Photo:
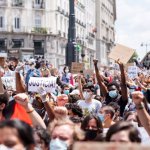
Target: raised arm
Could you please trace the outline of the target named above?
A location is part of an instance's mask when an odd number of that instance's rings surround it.
[[[102,90],[102,94],[105,98],[107,94],[108,92],[108,90],[106,86],[103,81],[104,81],[102,76],[100,74],[97,66],[98,60],[93,60],[94,64],[95,70],[97,81],[100,87],[101,92]]]
[[[117,63],[119,64],[121,75],[121,89],[122,99],[126,101],[128,100],[128,95],[127,90],[126,79],[124,67],[123,63],[121,63],[118,59]]]
[[[23,108],[24,106],[24,108],[28,114],[30,118],[32,121],[33,126],[40,126],[45,129],[46,129],[46,126],[44,122],[38,113],[37,113],[29,102],[29,99],[27,95],[23,93],[19,94],[18,94],[14,96],[15,99],[17,103],[19,103]]]
[[[50,98],[47,93],[43,87],[41,87],[38,89],[38,93],[39,93],[42,100],[42,104],[43,103],[48,115],[50,121],[53,121],[55,117],[54,111],[49,101],[49,97]]]
[[[78,82],[79,86],[78,87],[80,94],[81,99],[84,99],[83,95],[82,86],[81,79],[81,75],[78,75]]]
[[[143,99],[144,101],[144,96],[142,92],[137,91],[132,93],[132,98],[136,106],[137,114],[139,118],[141,123],[146,130],[150,137],[150,117],[144,106]]]
[[[145,91],[147,91],[147,88],[140,82],[138,78],[136,78],[136,81],[139,87]]]

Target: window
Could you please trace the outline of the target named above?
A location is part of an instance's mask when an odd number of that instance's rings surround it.
[[[15,20],[15,29],[20,29],[20,18],[16,17]]]
[[[1,15],[0,17],[0,28],[3,28],[4,26],[4,19]]]
[[[40,16],[36,16],[35,19],[35,27],[41,27],[41,17]]]
[[[35,4],[38,4],[38,6],[41,2],[41,0],[35,0]]]

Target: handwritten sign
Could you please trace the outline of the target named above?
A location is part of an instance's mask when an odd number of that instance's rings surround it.
[[[42,87],[40,86],[44,87],[47,92],[55,92],[56,87],[57,83],[56,85],[56,79],[58,78],[54,77],[31,77],[28,84],[28,91],[33,92],[37,92],[39,87]]]
[[[84,76],[86,77],[90,77],[94,74],[94,70],[92,69],[88,69],[84,70]]]
[[[84,69],[84,63],[80,63],[72,62],[71,73],[78,74],[80,71]]]
[[[5,85],[6,89],[11,89],[15,91],[16,90],[16,86],[15,77],[1,77],[2,83]]]
[[[138,74],[138,68],[135,66],[129,66],[128,69],[128,77],[132,79],[136,78]]]
[[[116,45],[112,50],[108,57],[114,60],[116,60],[120,59],[121,62],[125,64],[127,63],[132,56],[134,54],[135,50],[120,44],[116,44]]]

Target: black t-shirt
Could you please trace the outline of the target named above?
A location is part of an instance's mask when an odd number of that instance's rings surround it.
[[[128,100],[123,100],[121,95],[117,95],[119,96],[115,99],[112,99],[109,95],[108,93],[107,93],[105,101],[107,106],[110,102],[116,102],[120,107],[120,116],[122,117],[126,106],[128,102]]]

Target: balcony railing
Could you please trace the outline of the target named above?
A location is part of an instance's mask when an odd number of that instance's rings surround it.
[[[43,1],[39,4],[38,4],[33,1],[32,6],[34,9],[45,9],[45,2]]]
[[[12,0],[12,7],[24,7],[24,0]]]
[[[48,32],[47,28],[37,27],[33,27],[32,31],[30,32],[34,33],[45,34],[49,33]]]
[[[6,26],[0,27],[0,32],[7,32],[22,33],[30,33],[45,34],[51,34],[51,29],[50,28],[36,27],[32,27],[34,28],[27,26],[22,26],[18,28],[14,27],[16,26],[7,25]]]

